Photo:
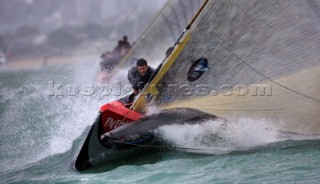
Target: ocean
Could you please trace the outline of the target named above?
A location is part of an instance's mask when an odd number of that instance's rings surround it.
[[[79,64],[75,65],[52,66],[20,71],[16,70],[1,70],[0,75],[0,120],[1,124],[0,133],[0,183],[136,183],[182,183],[294,183],[320,183],[320,139],[316,136],[289,135],[278,132],[268,125],[268,121],[262,120],[241,119],[236,122],[226,123],[222,120],[207,121],[196,125],[165,126],[157,130],[163,138],[175,145],[176,149],[158,148],[137,148],[128,152],[126,157],[121,158],[84,172],[79,172],[73,169],[73,163],[98,112],[100,106],[111,100],[119,98],[120,93],[107,91],[96,82],[98,64]],[[118,75],[123,76],[125,71]]]

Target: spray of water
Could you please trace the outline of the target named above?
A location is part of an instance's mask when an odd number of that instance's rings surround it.
[[[96,116],[100,106],[108,102],[119,98],[126,93],[126,91],[118,92],[108,95],[102,95],[104,91],[99,91],[99,88],[95,88],[96,92],[91,95],[84,95],[80,93],[77,95],[48,95],[52,93],[52,86],[48,84],[48,81],[54,81],[64,87],[69,84],[79,86],[87,84],[97,86],[97,75],[99,68],[99,63],[97,62],[91,65],[85,64],[77,64],[69,66],[43,69],[17,73],[19,74],[0,74],[9,77],[5,80],[0,80],[1,87],[0,92],[0,118],[1,122],[0,137],[1,148],[0,155],[1,159],[0,162],[1,170],[14,169],[35,162],[52,155],[65,152],[71,149],[73,144],[76,139],[85,139],[85,137],[80,137],[87,127],[91,126]],[[266,120],[255,120],[243,118],[237,121],[227,122],[223,120],[212,120],[192,125],[175,125],[163,127],[157,130],[157,135],[177,147],[181,147],[195,149],[199,152],[221,154],[236,150],[241,150],[288,139],[305,139],[307,138],[295,135],[283,134],[278,131]],[[111,78],[120,80],[113,83],[123,82],[123,85],[128,84],[126,77],[127,68],[118,72]]]
[[[80,137],[87,127],[91,126],[99,110],[99,107],[109,101],[120,97],[113,95],[101,95],[103,91],[99,91],[96,78],[99,68],[99,64],[97,61],[95,64],[77,63],[73,65],[57,67],[51,67],[27,71],[18,71],[15,73],[2,73],[0,95],[0,101],[1,105],[0,112],[0,118],[2,125],[0,137],[1,147],[0,159],[1,170],[14,169],[35,162],[52,155],[65,152],[71,149],[73,142]],[[88,95],[80,92],[75,95],[67,90],[67,85],[79,88],[83,85],[93,85],[95,93]],[[58,89],[58,85],[63,86]]]
[[[276,142],[283,141],[290,139],[292,140],[303,139],[315,139],[318,137],[308,137],[299,135],[284,133],[276,129],[269,121],[263,119],[257,120],[242,118],[236,121],[214,120],[210,120],[202,123],[190,125],[174,125],[161,127],[156,131],[157,135],[170,144],[178,148],[189,148],[193,152],[220,154],[228,153],[233,151],[246,150]]]
[[[126,78],[127,69],[123,69],[119,71],[107,81],[98,81],[97,78],[99,71],[99,63],[98,61],[94,64],[90,65],[85,63],[72,66],[72,71],[70,83],[71,83],[80,88],[78,95],[72,96],[65,95],[60,97],[55,97],[57,103],[48,113],[54,109],[63,107],[67,107],[63,111],[52,119],[52,124],[57,125],[51,137],[49,137],[50,143],[49,149],[50,155],[53,154],[62,153],[70,150],[74,141],[79,138],[83,140],[87,137],[80,137],[84,130],[92,125],[96,117],[100,107],[106,103],[120,98],[130,90],[127,83]],[[93,92],[89,95],[81,92],[81,86],[85,86],[84,85],[93,87]]]

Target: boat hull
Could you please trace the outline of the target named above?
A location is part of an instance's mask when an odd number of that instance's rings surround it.
[[[109,131],[105,131],[102,115],[102,112],[99,113],[87,136],[76,160],[74,166],[75,170],[81,171],[86,170],[99,165],[114,161],[116,156],[118,158],[124,157],[131,153],[125,150],[132,148],[166,148],[165,142],[161,141],[161,137],[156,136],[154,131],[158,128],[163,126],[177,124],[198,124],[210,119],[215,119],[218,117],[198,111],[199,110],[185,108],[181,109],[177,108],[177,109],[164,110],[156,114],[151,115],[126,124]]]

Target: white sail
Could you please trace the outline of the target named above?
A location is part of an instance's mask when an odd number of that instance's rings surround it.
[[[122,60],[117,68],[121,68],[131,66],[135,64],[137,58],[145,58],[149,64],[155,66],[161,62],[165,55],[167,49],[172,46],[185,27],[188,22],[198,10],[204,0],[169,0],[168,2],[158,14],[155,18],[146,29],[140,36],[127,56]]]
[[[227,119],[237,119],[242,117],[268,120],[277,130],[305,134],[320,134],[320,84],[318,80],[320,76],[320,18],[319,11],[320,3],[312,0],[293,0],[271,1],[245,0],[209,0],[205,7],[186,34],[180,41],[183,48],[177,49],[172,53],[178,55],[172,62],[169,57],[166,62],[171,62],[169,68],[160,70],[159,74],[165,76],[152,85],[158,85],[155,103],[163,109],[178,108],[190,108]],[[200,67],[206,69],[198,72],[192,67]],[[150,95],[149,89],[145,89],[144,95]],[[140,105],[139,100],[135,105],[136,110]]]

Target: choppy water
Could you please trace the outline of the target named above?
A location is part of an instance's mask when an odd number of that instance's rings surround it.
[[[192,125],[163,127],[157,131],[165,139],[180,148],[189,148],[193,150],[139,149],[129,151],[127,157],[86,172],[78,172],[72,169],[72,164],[86,136],[89,127],[93,122],[100,106],[110,100],[119,97],[114,93],[108,95],[97,88],[94,95],[88,89],[88,85],[95,85],[97,65],[81,65],[74,66],[52,67],[22,71],[0,71],[0,120],[1,124],[0,135],[0,183],[7,183],[168,183],[318,183],[320,179],[320,141],[318,137],[306,137],[294,135],[283,135],[272,129],[265,120],[257,121],[247,119],[226,123],[220,120],[205,122],[199,125]],[[63,86],[58,90],[57,85]]]

